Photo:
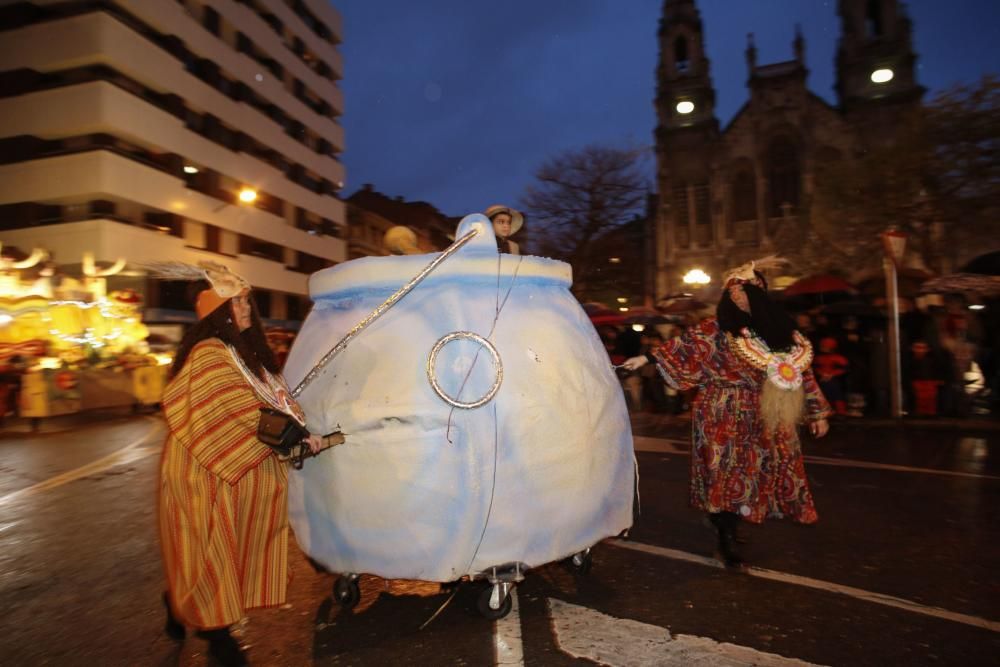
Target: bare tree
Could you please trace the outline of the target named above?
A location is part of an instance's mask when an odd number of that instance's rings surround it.
[[[939,270],[947,267],[958,248],[973,248],[975,244],[1000,232],[1000,80],[988,76],[974,86],[957,86],[940,94],[901,126],[894,141],[866,148],[862,154],[821,166],[811,211],[813,253],[819,261],[842,265],[871,265],[880,253],[878,234],[891,225],[910,233],[910,247],[922,256],[928,265]],[[809,255],[811,248],[802,246],[801,251]]]
[[[589,293],[609,263],[603,241],[609,234],[643,214],[648,190],[648,178],[643,168],[647,153],[642,150],[593,145],[559,154],[545,162],[536,173],[537,182],[529,186],[523,198],[523,204],[531,222],[531,252],[560,259],[572,264],[574,274],[574,291],[579,295]],[[641,266],[633,266],[633,270],[641,272]]]

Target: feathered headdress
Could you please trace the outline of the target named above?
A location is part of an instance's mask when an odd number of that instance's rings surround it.
[[[779,268],[789,263],[787,260],[776,255],[771,255],[766,257],[751,261],[737,267],[726,272],[723,276],[723,286],[726,287],[733,283],[747,283],[756,280],[755,271],[765,271]]]
[[[251,288],[250,284],[243,278],[220,263],[209,261],[201,261],[197,266],[181,262],[172,261],[170,262],[152,262],[139,265],[148,271],[153,277],[164,280],[184,280],[188,281],[207,280],[215,292],[224,299],[232,298],[242,292]]]
[[[195,310],[199,319],[203,318],[214,311],[229,299],[249,291],[251,287],[247,281],[224,265],[210,261],[202,261],[197,266],[180,262],[157,262],[142,264],[141,267],[145,269],[154,277],[165,280],[183,280],[187,281],[206,280],[210,285],[210,289],[203,290],[198,294],[195,304]]]

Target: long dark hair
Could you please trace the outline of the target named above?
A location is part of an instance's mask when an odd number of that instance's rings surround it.
[[[794,343],[793,333],[796,326],[783,308],[768,297],[766,289],[750,283],[744,283],[742,287],[750,305],[750,313],[745,312],[736,305],[730,296],[728,289],[724,289],[717,310],[717,319],[722,330],[737,335],[745,327],[750,329],[764,340],[772,351],[784,351],[790,349]]]
[[[229,345],[235,349],[244,363],[259,377],[263,378],[263,368],[276,374],[280,369],[267,341],[256,305],[251,295],[248,300],[251,308],[251,326],[243,332],[239,331],[234,321],[231,300],[228,300],[189,329],[180,342],[170,373],[171,379],[182,369],[194,346],[201,341],[216,338]],[[200,292],[211,287],[207,280],[199,280],[191,283],[188,288],[189,301],[193,304]]]

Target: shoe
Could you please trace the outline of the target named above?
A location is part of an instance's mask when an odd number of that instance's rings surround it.
[[[170,604],[168,595],[165,591],[162,596],[162,600],[166,611],[166,620],[164,630],[168,637],[176,641],[183,641],[186,636],[186,628],[181,622],[174,617]]]
[[[222,667],[242,667],[249,664],[245,654],[237,641],[232,635],[227,627],[213,630],[201,631],[197,634],[209,642],[208,654]]]
[[[745,561],[737,551],[736,542],[736,528],[740,520],[737,514],[729,512],[721,512],[708,515],[710,520],[716,528],[718,533],[718,549],[724,566],[731,569],[740,569],[745,565]]]

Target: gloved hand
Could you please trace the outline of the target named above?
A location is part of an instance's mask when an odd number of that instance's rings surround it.
[[[622,363],[622,367],[629,371],[635,371],[648,363],[648,358],[644,355],[640,355],[628,359]]]

